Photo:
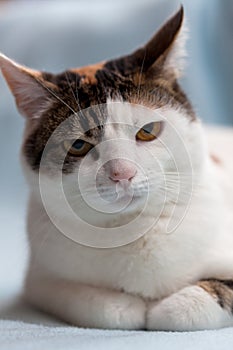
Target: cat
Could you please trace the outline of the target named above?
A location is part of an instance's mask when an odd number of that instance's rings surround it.
[[[232,187],[221,160],[210,156],[202,124],[178,82],[183,70],[185,31],[182,6],[157,32],[146,45],[127,56],[76,69],[71,69],[57,75],[33,70],[20,65],[3,55],[0,56],[0,68],[15,98],[19,112],[25,117],[25,131],[21,155],[23,168],[30,190],[27,221],[27,227],[30,250],[30,260],[25,283],[24,294],[27,301],[36,307],[76,326],[110,329],[186,331],[219,328],[233,325],[233,259],[232,204],[228,200],[231,195]]]

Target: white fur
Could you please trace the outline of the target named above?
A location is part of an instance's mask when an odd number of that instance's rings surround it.
[[[159,112],[167,123],[176,129],[184,143],[192,162],[194,178],[194,191],[188,211],[175,231],[170,234],[165,233],[171,211],[170,204],[166,203],[166,209],[156,225],[141,238],[130,244],[116,248],[100,249],[79,245],[61,234],[48,218],[35,185],[35,177],[25,163],[24,167],[31,189],[28,218],[28,227],[31,257],[25,288],[25,294],[30,301],[41,308],[52,313],[73,324],[90,327],[133,329],[146,328],[151,329],[188,330],[223,327],[231,324],[232,319],[227,312],[222,310],[206,292],[195,286],[187,287],[203,278],[212,277],[233,277],[230,271],[233,261],[232,253],[233,243],[231,220],[232,209],[227,203],[219,183],[220,173],[210,161],[203,131],[199,121],[190,123],[183,111],[164,109]],[[119,121],[121,117],[127,115],[131,124],[137,124],[134,110],[127,104],[120,102],[114,105],[109,100],[109,110],[116,114],[112,116]],[[166,144],[172,147],[180,169],[184,166],[179,147],[175,147],[173,136],[168,133],[166,128],[161,136]],[[168,154],[158,142],[148,144],[151,152],[161,158],[165,167],[170,165],[167,158]],[[65,208],[57,206],[56,193],[53,189],[53,181],[48,181],[49,198],[60,216]],[[118,138],[121,131],[122,137],[130,139],[131,135],[117,128],[110,128],[105,138]],[[153,215],[153,208],[158,202],[155,186],[152,204],[145,213],[144,220]],[[65,180],[67,188],[73,184],[73,175],[66,175]],[[130,218],[132,213],[126,211],[124,215],[116,216],[116,220]],[[150,159],[141,159],[141,164],[148,170],[150,166]],[[98,223],[99,217],[92,217],[92,224]],[[135,178],[135,187],[140,180],[140,173]],[[77,203],[77,210],[88,210]],[[72,230],[72,224],[65,220],[67,227]],[[135,153],[140,159],[140,149]],[[108,223],[108,216],[101,218]],[[135,157],[133,148],[130,156]],[[117,150],[113,148],[114,155]],[[86,217],[91,215],[88,211]],[[77,226],[73,230],[78,230]]]
[[[193,331],[206,329],[216,329],[224,327],[228,327],[233,325],[233,318],[231,314],[222,308],[212,296],[199,286],[189,286],[157,303],[151,302],[148,307],[147,322],[147,329],[155,330],[184,331]]]
[[[189,32],[186,17],[183,22],[182,26],[178,34],[176,39],[172,45],[172,47],[168,54],[166,58],[165,64],[165,68],[170,69],[175,73],[176,77],[178,77],[182,76],[182,74],[186,65],[186,61],[185,59],[187,55],[186,48],[185,48],[188,37]]]
[[[57,316],[66,321],[84,327],[114,329],[142,329],[145,325],[146,306],[144,301],[139,297],[116,291],[102,288],[97,288],[78,284],[71,281],[55,280],[50,280],[42,279],[28,286],[27,294],[28,300],[41,309]]]

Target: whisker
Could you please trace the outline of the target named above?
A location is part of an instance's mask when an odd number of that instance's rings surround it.
[[[31,260],[31,264],[30,269],[32,271],[36,268],[36,264],[37,260],[42,248],[44,247],[46,242],[47,242],[51,231],[53,227],[51,227],[51,229],[47,231],[46,232],[45,236],[42,239],[39,246],[37,248],[36,253],[35,251],[32,257],[34,258]]]
[[[85,116],[84,115],[80,104],[79,93],[77,83],[77,74],[76,76],[76,92],[75,90],[76,94],[76,101],[79,109],[79,113],[80,112],[83,119],[85,120]]]
[[[65,72],[66,79],[67,81],[73,96],[75,101],[77,104],[78,106],[78,101],[73,89],[71,83],[69,79],[68,74],[69,73]],[[77,81],[77,74],[76,76],[76,83]]]
[[[76,114],[76,111],[75,111],[61,98],[53,91],[42,82],[43,81],[37,80],[40,85],[44,88],[52,95],[58,100],[64,104],[66,106],[72,111],[72,113]]]
[[[141,86],[141,82],[143,69],[145,61],[146,53],[146,51],[145,51],[141,67],[139,77],[139,79],[137,93],[138,98],[139,98]]]

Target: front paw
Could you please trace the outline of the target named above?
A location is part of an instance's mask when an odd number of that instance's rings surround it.
[[[186,331],[202,330],[209,329],[216,329],[233,325],[233,317],[231,313],[220,306],[215,298],[202,288],[199,286],[189,286],[176,293],[175,293],[159,302],[151,302],[148,306],[147,319],[146,321],[147,329],[152,330]]]

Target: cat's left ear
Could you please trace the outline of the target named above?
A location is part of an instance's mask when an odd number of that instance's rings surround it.
[[[51,92],[56,91],[56,86],[50,82],[46,81],[43,77],[43,74],[39,71],[33,70],[26,67],[22,66],[10,59],[4,55],[0,54],[0,68],[7,83],[11,91],[15,98],[16,104],[20,113],[24,116],[30,119],[32,118],[34,119],[39,117],[43,111],[47,109],[51,103]]]
[[[122,57],[118,59],[107,62],[105,65],[108,69],[114,70],[125,76],[129,76],[140,75],[140,79],[143,74],[148,78],[153,77],[153,72],[160,74],[162,70],[163,74],[167,73],[175,78],[179,77],[182,71],[183,65],[183,58],[185,54],[185,49],[184,49],[187,30],[183,23],[184,15],[183,5],[177,13],[176,13],[160,28],[146,45],[140,48],[130,55]]]

